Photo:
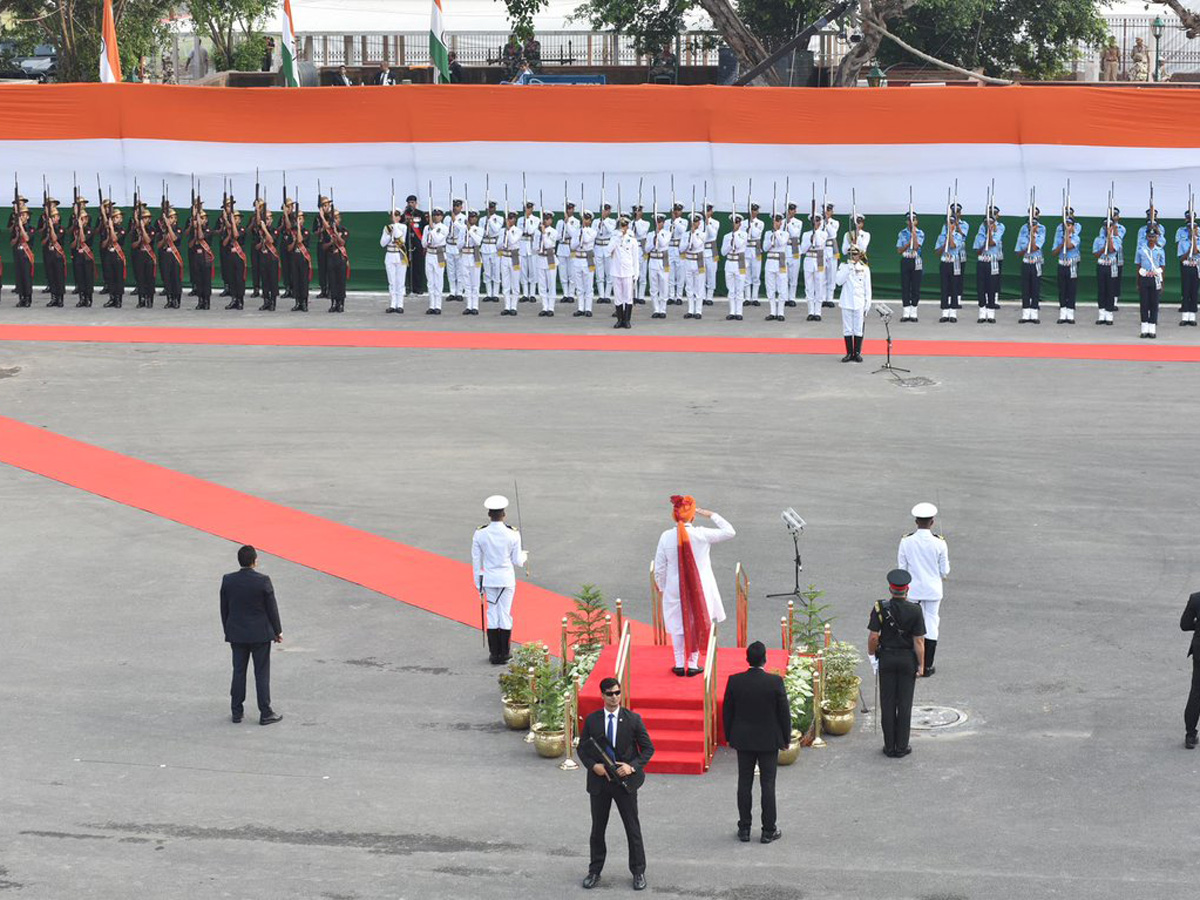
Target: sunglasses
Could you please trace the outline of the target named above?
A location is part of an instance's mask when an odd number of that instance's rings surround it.
[[[612,697],[621,696],[621,690],[617,689],[619,690],[607,691],[603,692],[604,696]]]

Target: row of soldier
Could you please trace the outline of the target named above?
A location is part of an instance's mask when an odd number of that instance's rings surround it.
[[[280,296],[294,298],[293,311],[307,311],[313,266],[309,247],[314,235],[296,201],[287,197],[277,219],[260,197],[245,220],[228,191],[212,224],[201,197],[194,195],[186,222],[180,225],[178,212],[164,195],[156,214],[137,195],[128,224],[123,210],[102,196],[95,216],[77,191],[67,222],[63,224],[59,201],[44,193],[39,221],[34,226],[28,200],[16,192],[8,224],[18,306],[32,306],[38,246],[51,308],[64,306],[69,260],[78,307],[92,307],[97,287],[108,297],[105,307],[123,307],[127,278],[132,273],[138,308],[152,308],[159,281],[169,309],[182,306],[185,252],[196,309],[209,310],[217,266],[225,287],[219,295],[230,297],[226,309],[243,309],[249,277],[253,297],[262,297],[261,310],[273,311]],[[330,299],[330,312],[343,312],[350,269],[346,227],[328,197],[320,196],[314,222],[320,297]]]
[[[622,232],[632,235],[640,249],[632,302],[652,304],[652,318],[665,318],[667,305],[687,305],[684,318],[703,318],[703,307],[712,305],[722,260],[731,320],[741,320],[746,305],[758,306],[764,288],[769,321],[785,321],[785,307],[795,306],[802,277],[809,320],[820,320],[822,308],[833,306],[836,264],[854,245],[866,259],[871,237],[864,216],[855,214],[839,245],[840,224],[830,203],[804,220],[793,205],[766,221],[754,203],[747,218],[734,214],[723,236],[712,205],[688,217],[680,203],[649,221],[640,205],[620,220],[606,203],[597,217],[568,203],[565,217],[538,211],[527,201],[523,213],[500,214],[494,201],[483,212],[468,211],[460,200],[427,216],[410,194],[405,210],[396,210],[381,235],[392,312],[402,312],[407,293],[428,293],[428,314],[440,314],[446,297],[467,302],[462,314],[478,314],[480,300],[503,302],[502,315],[516,315],[518,302],[541,302],[541,316],[553,316],[557,302],[578,303],[575,316],[591,317],[594,305],[612,302],[615,289],[609,250]],[[20,306],[32,302],[33,242],[40,242],[52,305],[60,305],[65,291],[65,244],[71,248],[79,305],[90,305],[94,262],[92,244],[98,239],[107,305],[121,306],[126,258],[122,245],[128,237],[140,306],[153,304],[155,270],[160,270],[169,306],[178,306],[182,268],[179,246],[186,246],[198,308],[208,307],[214,256],[218,256],[231,308],[241,308],[245,291],[248,234],[254,295],[263,292],[263,309],[273,309],[280,282],[298,311],[306,310],[312,265],[304,216],[289,198],[276,221],[259,198],[245,230],[231,196],[225,199],[217,224],[218,253],[214,255],[207,213],[197,199],[183,228],[166,200],[156,221],[145,204],[137,204],[132,227],[124,226],[121,210],[103,200],[97,224],[91,223],[86,202],[79,197],[66,227],[61,226],[56,201],[46,198],[40,223],[30,230],[28,202],[19,198],[20,217],[9,217]],[[939,266],[941,322],[955,322],[962,306],[968,253],[974,254],[979,323],[995,322],[1003,270],[1005,226],[993,204],[973,235],[958,204],[951,204],[934,246]],[[1032,205],[1013,248],[1021,263],[1022,323],[1039,323],[1043,270],[1048,252],[1055,262],[1060,324],[1073,324],[1086,242],[1072,209],[1065,207],[1050,244],[1040,211]],[[1143,337],[1155,337],[1166,266],[1166,232],[1153,205],[1137,234],[1136,265]],[[1118,209],[1111,208],[1090,246],[1097,276],[1098,324],[1113,325],[1123,283],[1125,228]],[[331,298],[330,312],[343,310],[349,259],[340,212],[322,195],[316,218],[320,296]],[[916,321],[926,235],[911,212],[895,243],[901,266],[902,321]],[[1191,205],[1176,233],[1174,250],[1180,266],[1181,325],[1195,326],[1200,278],[1196,219]]]

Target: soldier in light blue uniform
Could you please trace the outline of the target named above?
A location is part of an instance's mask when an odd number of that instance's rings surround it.
[[[924,232],[919,227],[918,217],[914,214],[906,218],[906,227],[899,232],[896,246],[901,258],[900,266],[902,311],[901,321],[917,321],[923,268],[921,252],[925,238]]]
[[[1139,228],[1137,238],[1137,249],[1147,245],[1147,234],[1150,229],[1154,229],[1160,231],[1160,247],[1161,243],[1162,231],[1159,225],[1157,214],[1157,209],[1152,205],[1146,212],[1146,223]]]
[[[1061,220],[1056,229],[1052,252],[1058,258],[1057,273],[1057,284],[1060,309],[1057,324],[1074,324],[1077,293],[1079,268],[1081,260],[1082,225],[1075,220],[1073,208],[1067,208],[1066,213],[1066,230]]]
[[[1155,339],[1159,306],[1162,294],[1165,265],[1165,252],[1158,242],[1160,235],[1158,228],[1152,224],[1146,231],[1146,244],[1138,247],[1136,259],[1138,270],[1138,280],[1141,311],[1141,338]]]
[[[977,255],[976,272],[976,283],[979,312],[978,323],[995,323],[1002,275],[1004,223],[999,220],[999,209],[993,205],[986,215],[979,228],[974,241],[973,248]]]
[[[1119,306],[1120,298],[1122,293],[1124,264],[1125,261],[1123,252],[1118,254],[1114,298],[1114,307]],[[1112,211],[1112,217],[1116,224],[1117,234],[1123,248],[1127,232],[1127,228],[1121,223],[1120,212],[1119,208],[1114,207]]]
[[[957,311],[961,308],[964,279],[963,268],[965,263],[966,245],[969,238],[969,224],[961,218],[962,205],[954,204],[951,210],[950,226],[953,230],[953,236],[947,239],[947,223],[943,224],[934,248],[940,255],[941,308],[942,314],[939,322],[957,322]]]
[[[1039,222],[1040,210],[1035,207],[1032,214],[1033,229],[1031,234],[1029,218],[1022,226],[1014,250],[1022,259],[1021,279],[1022,313],[1020,323],[1030,322],[1035,324],[1039,323],[1039,316],[1044,243],[1046,239],[1046,227]]]
[[[1097,325],[1113,325],[1120,280],[1119,264],[1122,257],[1123,247],[1119,225],[1116,221],[1114,209],[1113,219],[1103,224],[1092,245],[1092,253],[1096,260],[1096,269],[1098,296],[1098,304]]]
[[[1196,218],[1194,210],[1189,209],[1184,216],[1185,221],[1177,230],[1175,238],[1180,265],[1181,287],[1181,315],[1180,326],[1197,327],[1197,309],[1200,292],[1200,225]]]

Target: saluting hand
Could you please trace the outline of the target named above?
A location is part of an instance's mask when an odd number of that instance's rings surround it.
[[[706,517],[711,518],[713,514],[710,510],[703,508],[696,507],[695,512],[698,515]]]

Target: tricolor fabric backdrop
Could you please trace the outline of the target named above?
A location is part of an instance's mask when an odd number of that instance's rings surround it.
[[[1200,184],[1200,103],[1194,90],[1068,87],[820,89],[646,86],[425,86],[283,89],[241,89],[116,84],[0,86],[0,169],[13,171],[36,206],[44,174],[54,195],[69,204],[73,175],[95,204],[96,176],[119,204],[131,205],[135,182],[153,204],[166,184],[173,204],[186,206],[194,175],[209,209],[219,207],[223,178],[230,178],[240,209],[250,206],[257,173],[272,207],[279,208],[283,179],[311,212],[319,186],[332,194],[352,232],[353,289],[381,289],[385,283],[378,241],[394,178],[398,205],[409,192],[419,195],[422,207],[447,204],[451,192],[481,207],[486,194],[516,210],[524,196],[549,209],[561,210],[564,196],[593,210],[604,200],[667,209],[673,196],[687,208],[708,198],[724,218],[734,203],[743,211],[751,198],[767,213],[791,199],[803,214],[826,190],[845,226],[853,195],[868,218],[877,295],[898,297],[897,236],[911,193],[927,239],[925,296],[937,296],[936,260],[932,251],[954,183],[974,237],[991,182],[1006,225],[1005,295],[1015,296],[1019,266],[1012,250],[1033,189],[1052,238],[1068,179],[1073,207],[1083,220],[1086,252],[1104,214],[1111,184],[1130,234],[1124,251],[1129,265],[1152,185],[1156,204],[1172,239],[1187,207],[1189,184]],[[1086,258],[1080,300],[1094,300],[1094,271]],[[1167,299],[1175,299],[1178,279],[1171,246]],[[1053,265],[1048,265],[1044,297],[1053,298]],[[967,293],[973,299],[973,264],[968,263]],[[1135,299],[1129,272],[1124,299]]]

